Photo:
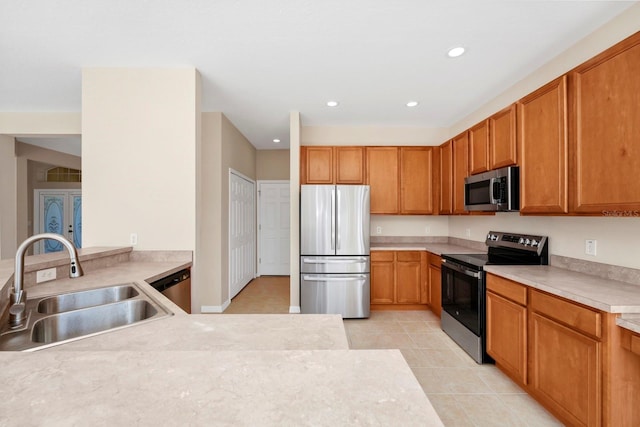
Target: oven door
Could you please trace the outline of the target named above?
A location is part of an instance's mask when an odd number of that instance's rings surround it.
[[[448,260],[443,260],[441,269],[442,287],[442,309],[463,325],[477,336],[481,336],[483,327],[484,281],[484,272],[470,269],[464,266]]]

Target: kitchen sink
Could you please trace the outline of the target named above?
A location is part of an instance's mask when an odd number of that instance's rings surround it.
[[[46,317],[35,322],[33,326],[31,340],[36,343],[52,343],[66,340],[131,324],[153,317],[159,312],[146,300],[131,300],[122,302],[108,304],[67,312]]]
[[[38,313],[58,313],[111,303],[126,300],[138,296],[139,292],[130,284],[107,287],[77,292],[62,294],[49,297],[40,300],[37,307]]]
[[[27,323],[21,327],[12,330],[7,323],[2,323],[0,331],[0,351],[17,351],[34,350],[64,343],[90,336],[144,323],[165,317],[173,314],[137,283],[126,283],[83,291],[26,299]]]

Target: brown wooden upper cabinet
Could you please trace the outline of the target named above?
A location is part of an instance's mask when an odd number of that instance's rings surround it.
[[[448,141],[440,146],[439,159],[439,179],[440,183],[439,200],[439,208],[438,210],[440,214],[453,214],[452,190],[453,158],[452,145],[452,141]]]
[[[400,147],[400,213],[405,214],[433,214],[433,196],[432,192],[433,182],[432,166],[433,156],[433,151],[432,147]]]
[[[453,211],[454,214],[468,214],[468,212],[464,210],[464,180],[469,174],[469,134],[467,130],[461,134],[455,137],[452,141],[453,164],[452,183],[452,189]]]
[[[488,120],[489,126],[489,168],[490,170],[517,164],[516,133],[516,104],[513,104],[508,107],[491,116]]]
[[[489,157],[489,120],[485,120],[468,130],[469,139],[469,174],[476,174],[490,170]]]
[[[523,98],[517,103],[518,123],[517,139],[520,170],[520,213],[525,214],[563,214],[568,212],[567,180],[568,172],[567,95],[567,76],[562,76]]]
[[[370,187],[370,210],[371,214],[396,214],[400,212],[399,191],[398,193],[400,176],[399,171],[399,147],[366,147],[366,182]]]
[[[582,214],[633,216],[640,215],[640,139],[640,31],[569,72],[569,87],[572,110],[570,117],[571,121],[570,146],[572,154],[571,211]]]
[[[334,149],[334,172],[336,184],[364,184],[365,180],[365,151],[364,147],[351,146],[347,147],[336,146]]]
[[[365,178],[365,164],[364,147],[352,146],[303,146],[301,149],[301,172],[300,180],[301,184],[364,184]]]

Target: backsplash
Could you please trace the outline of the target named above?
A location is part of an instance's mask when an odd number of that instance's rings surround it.
[[[606,279],[619,281],[629,283],[636,285],[640,285],[640,270],[637,269],[600,263],[556,255],[550,255],[550,265],[560,268],[582,273],[592,275]]]

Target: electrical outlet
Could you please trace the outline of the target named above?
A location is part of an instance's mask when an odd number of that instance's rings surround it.
[[[596,254],[597,240],[593,239],[589,239],[585,240],[585,254],[589,255],[596,256]]]
[[[54,280],[56,279],[56,269],[55,267],[53,268],[45,269],[37,271],[36,276],[36,283],[39,283]]]
[[[465,232],[466,236],[467,237],[471,237],[471,229],[469,228],[467,228]]]
[[[430,231],[430,226],[425,226],[425,234],[428,234],[426,235],[430,234],[431,230]]]
[[[137,233],[131,233],[130,236],[130,244],[133,245],[137,245],[138,241],[138,238]]]
[[[381,226],[377,226],[376,229],[376,234],[380,235],[381,233],[382,235],[382,228]]]

